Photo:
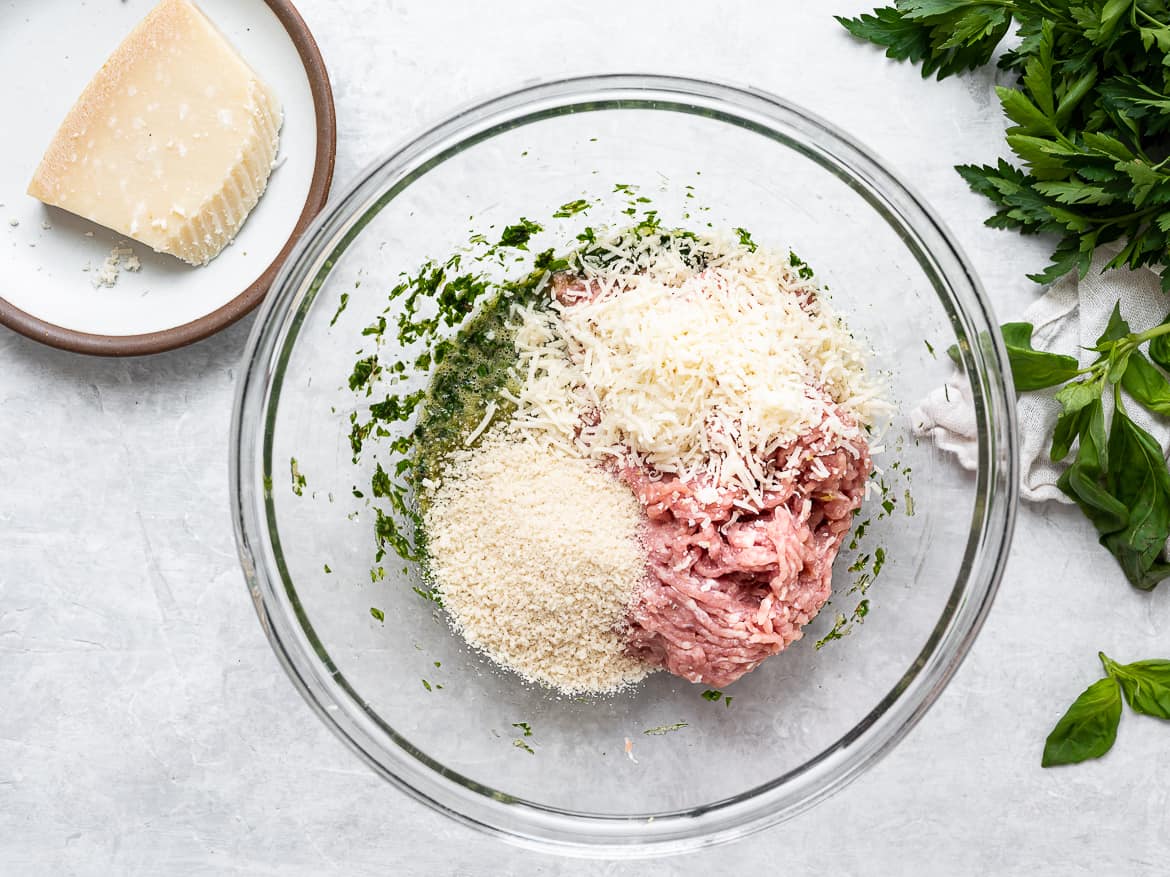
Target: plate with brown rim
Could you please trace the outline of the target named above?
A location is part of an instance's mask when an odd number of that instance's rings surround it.
[[[327,200],[335,159],[336,127],[331,87],[323,60],[308,28],[289,0],[194,0],[277,95],[284,111],[279,153],[266,191],[231,245],[204,267],[194,267],[60,209],[48,207],[26,194],[28,183],[56,129],[85,86],[113,50],[154,5],[154,0],[129,0],[121,3],[77,2],[73,0],[0,0],[0,76],[9,84],[1,104],[10,124],[0,140],[0,324],[51,346],[89,354],[121,356],[161,352],[198,341],[230,325],[258,305],[294,244]],[[114,286],[98,286],[97,276],[112,251],[129,248],[142,265],[139,271],[119,271]]]

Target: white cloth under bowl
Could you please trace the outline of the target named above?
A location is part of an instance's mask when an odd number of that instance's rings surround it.
[[[1034,324],[1033,342],[1035,349],[1076,356],[1084,367],[1098,356],[1090,349],[1104,330],[1116,302],[1121,301],[1121,314],[1136,333],[1162,323],[1170,309],[1170,296],[1161,291],[1159,274],[1149,269],[1117,269],[1101,274],[1102,267],[1119,251],[1116,246],[1099,250],[1087,275],[1080,281],[1074,271],[1058,281],[1018,319]],[[1053,463],[1049,456],[1053,428],[1061,408],[1055,398],[1056,388],[1020,393],[1017,409],[1020,435],[1021,495],[1024,500],[1071,502],[1055,485],[1075,453],[1059,463]],[[954,454],[966,469],[976,468],[976,426],[969,384],[957,368],[946,386],[929,394],[910,415],[916,434],[932,437],[938,447]],[[1161,444],[1164,457],[1170,444],[1170,421],[1155,416],[1130,400],[1125,412]],[[1107,418],[1111,409],[1110,400],[1105,399]]]

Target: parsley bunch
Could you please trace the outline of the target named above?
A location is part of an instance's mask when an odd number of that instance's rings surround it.
[[[1014,22],[1021,42],[1001,55],[998,65],[1019,75],[1014,88],[996,88],[1005,113],[1014,124],[1007,130],[1007,143],[1023,168],[1000,159],[995,165],[967,165],[956,168],[973,190],[989,198],[998,208],[986,224],[1027,234],[1052,233],[1060,236],[1049,266],[1032,279],[1048,283],[1075,269],[1084,277],[1096,247],[1118,240],[1126,242],[1107,267],[1160,265],[1163,290],[1170,291],[1170,104],[1170,3],[1165,0],[895,0],[895,4],[854,19],[836,19],[855,35],[887,48],[886,56],[921,64],[923,75],[943,77],[988,64]]]
[[[1031,279],[1049,283],[1072,271],[1086,275],[1097,247],[1119,241],[1123,244],[1105,268],[1160,266],[1163,290],[1170,288],[1170,0],[894,0],[896,4],[853,19],[837,18],[852,34],[886,47],[888,57],[920,63],[924,76],[943,77],[988,64],[1013,26],[1020,42],[1000,55],[998,66],[1018,74],[1014,87],[996,88],[1008,120],[1006,139],[1020,166],[1001,159],[994,165],[964,165],[956,168],[973,190],[989,198],[998,208],[986,223],[993,227],[1060,236],[1049,266]],[[1056,395],[1063,408],[1053,436],[1051,458],[1059,462],[1077,447],[1073,462],[1057,484],[1090,519],[1134,586],[1149,590],[1170,573],[1163,549],[1170,534],[1170,476],[1157,441],[1127,416],[1121,393],[1158,415],[1170,417],[1170,384],[1161,369],[1170,369],[1170,325],[1134,334],[1117,309],[1095,348],[1099,358],[1086,370],[1074,358],[1032,350],[1030,325],[1016,322],[1002,327],[1018,391],[1065,385]],[[1107,401],[1112,399],[1113,414],[1106,429]],[[1149,342],[1149,357],[1138,349]]]

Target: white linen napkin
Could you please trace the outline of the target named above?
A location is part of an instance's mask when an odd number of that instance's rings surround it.
[[[1120,298],[1122,315],[1136,333],[1160,324],[1170,310],[1170,297],[1161,291],[1159,275],[1150,269],[1117,269],[1101,274],[1102,267],[1120,250],[1115,246],[1100,249],[1083,281],[1073,272],[1053,284],[1047,293],[1027,309],[1021,319],[1034,325],[1033,345],[1035,349],[1076,356],[1084,367],[1098,356],[1089,349],[1104,330],[1114,306]],[[1034,502],[1071,502],[1055,484],[1076,453],[1057,464],[1049,459],[1052,432],[1061,407],[1054,397],[1058,388],[1020,393],[1017,410],[1020,436],[1021,498]],[[954,454],[966,469],[976,468],[975,418],[969,385],[958,369],[945,386],[929,394],[910,415],[915,434],[932,437],[938,447]],[[1170,425],[1131,401],[1125,408],[1128,415],[1160,442],[1165,457],[1170,441]]]

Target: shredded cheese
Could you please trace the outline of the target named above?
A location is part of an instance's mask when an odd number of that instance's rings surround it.
[[[664,235],[608,242],[603,249],[610,261],[604,265],[581,261],[580,293],[535,306],[515,306],[517,362],[514,376],[523,388],[517,397],[516,426],[531,438],[600,462],[632,462],[691,479],[704,475],[718,485],[742,488],[754,499],[776,486],[791,462],[773,460],[777,451],[817,425],[848,440],[886,411],[881,385],[868,374],[863,349],[821,299],[818,289],[778,253],[727,242],[703,242],[714,254],[699,271],[680,249],[687,239]]]

